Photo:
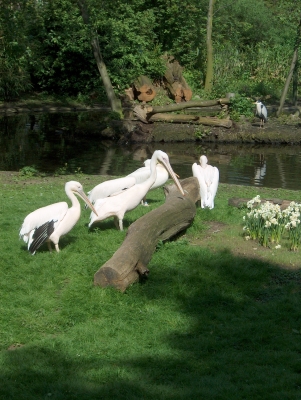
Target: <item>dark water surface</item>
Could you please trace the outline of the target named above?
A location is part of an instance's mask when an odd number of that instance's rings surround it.
[[[243,145],[239,144],[181,143],[158,143],[127,145],[119,146],[111,142],[98,140],[95,133],[103,129],[103,122],[107,115],[97,112],[84,112],[82,113],[47,114],[0,116],[0,170],[11,171],[16,171],[26,166],[33,166],[40,171],[45,173],[81,171],[88,174],[95,174],[120,176],[125,175],[142,166],[145,159],[150,158],[154,150],[160,149],[169,154],[171,164],[178,175],[184,178],[192,175],[191,168],[192,164],[197,161],[200,155],[206,154],[210,164],[218,167],[220,172],[220,182],[245,185],[301,190],[301,146]]]

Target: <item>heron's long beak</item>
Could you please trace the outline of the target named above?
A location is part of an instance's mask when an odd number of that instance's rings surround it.
[[[82,199],[93,212],[98,216],[98,214],[95,209],[94,207],[84,192],[80,190],[76,190],[78,191],[76,192]]]
[[[165,167],[169,173],[171,177],[174,181],[177,187],[183,196],[185,195],[184,192],[184,191],[177,177],[177,176],[173,170],[170,164],[167,160],[162,160],[162,163],[163,161]]]

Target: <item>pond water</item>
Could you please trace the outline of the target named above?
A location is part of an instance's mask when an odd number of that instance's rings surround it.
[[[210,164],[218,167],[220,172],[220,182],[235,184],[301,190],[301,146],[286,146],[227,144],[214,144],[201,142],[136,144],[119,146],[109,141],[97,140],[96,132],[102,130],[101,126],[106,115],[98,112],[81,112],[83,113],[45,114],[24,114],[9,116],[0,116],[0,171],[16,171],[26,166],[33,166],[40,171],[46,173],[83,172],[89,174],[96,174],[118,176],[123,176],[142,166],[145,159],[150,158],[154,150],[159,149],[165,151],[169,156],[172,167],[181,178],[192,176],[191,165],[198,160],[200,155],[206,154]]]

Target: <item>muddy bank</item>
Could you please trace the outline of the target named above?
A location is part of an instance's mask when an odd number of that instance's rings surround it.
[[[238,122],[233,122],[231,128],[227,128],[199,125],[195,125],[191,123],[173,123],[155,122],[146,124],[132,118],[131,108],[125,109],[125,119],[121,121],[113,121],[104,123],[94,118],[88,124],[85,120],[85,133],[106,139],[117,141],[121,144],[126,143],[181,142],[241,143],[260,144],[284,144],[288,145],[301,144],[301,118],[299,117],[298,108],[294,107],[285,107],[283,117],[279,118],[274,117],[275,113],[276,107],[270,106],[268,110],[270,116],[268,122],[262,130],[259,126],[259,120],[254,119],[250,120],[243,118]],[[10,103],[0,104],[0,115],[15,115],[21,113],[57,113],[78,112],[82,111],[89,112],[109,112],[110,108],[102,104],[94,104],[90,106],[78,104],[70,104],[70,105],[45,102],[35,102],[30,104],[22,103]],[[218,107],[212,107],[203,110],[203,115],[213,115],[217,113],[219,109]]]
[[[272,117],[262,130],[259,126],[259,122],[254,122],[242,119],[238,124],[234,122],[231,128],[212,127],[189,124],[163,123],[156,122],[151,124],[146,124],[136,121],[129,121],[116,122],[109,128],[102,132],[105,136],[108,132],[107,139],[112,135],[119,136],[119,143],[132,143],[171,142],[185,142],[183,141],[202,142],[247,143],[258,144],[301,144],[301,122],[292,124],[286,123],[281,125],[278,119]]]

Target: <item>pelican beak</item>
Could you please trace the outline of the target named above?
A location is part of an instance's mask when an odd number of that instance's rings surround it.
[[[77,189],[76,194],[78,194],[91,210],[98,216],[98,214],[95,209],[94,207],[86,195],[82,190],[78,190]]]
[[[174,181],[177,187],[183,196],[185,195],[184,191],[177,177],[177,176],[173,170],[168,160],[162,160],[162,162],[169,173],[171,177]]]

